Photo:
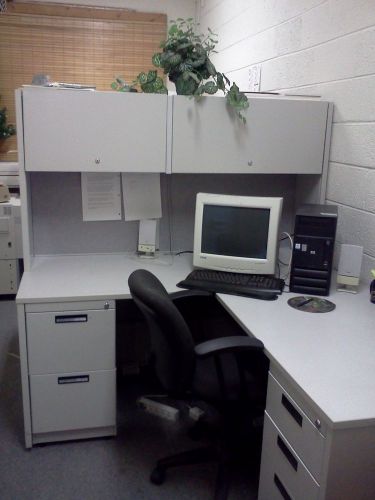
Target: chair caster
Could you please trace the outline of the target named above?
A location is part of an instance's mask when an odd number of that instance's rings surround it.
[[[160,467],[156,466],[158,467],[155,467],[150,476],[150,480],[153,484],[158,485],[160,485],[165,481],[166,477],[166,472],[164,468]]]

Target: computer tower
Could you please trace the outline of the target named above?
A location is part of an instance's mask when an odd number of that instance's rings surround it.
[[[337,222],[337,206],[331,205],[314,205],[304,205],[297,210],[295,221],[293,253],[292,258],[290,282],[290,291],[297,293],[328,296],[329,295],[334,247]]]

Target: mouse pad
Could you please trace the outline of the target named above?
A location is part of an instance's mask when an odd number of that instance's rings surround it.
[[[336,305],[328,300],[322,298],[307,296],[297,296],[299,297],[294,297],[288,300],[288,304],[292,307],[296,309],[304,312],[317,313],[324,313],[329,312],[335,309]]]

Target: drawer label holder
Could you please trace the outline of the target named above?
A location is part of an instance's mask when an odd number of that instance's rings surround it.
[[[58,377],[58,384],[60,385],[76,383],[85,383],[89,382],[90,375],[78,375],[76,376],[64,376]]]
[[[74,323],[78,323],[87,322],[88,318],[87,314],[77,314],[73,315],[63,315],[55,316],[55,323],[57,324]]]

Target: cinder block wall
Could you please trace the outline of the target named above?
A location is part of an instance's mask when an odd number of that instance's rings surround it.
[[[219,35],[218,53],[214,58],[217,69],[224,72],[244,90],[249,89],[249,67],[254,64],[261,64],[261,90],[291,93],[319,95],[333,101],[335,106],[326,203],[339,204],[338,242],[364,245],[364,258],[362,268],[363,280],[370,280],[369,270],[375,267],[375,5],[374,0],[235,0],[197,0],[200,25],[202,32],[208,26]]]

